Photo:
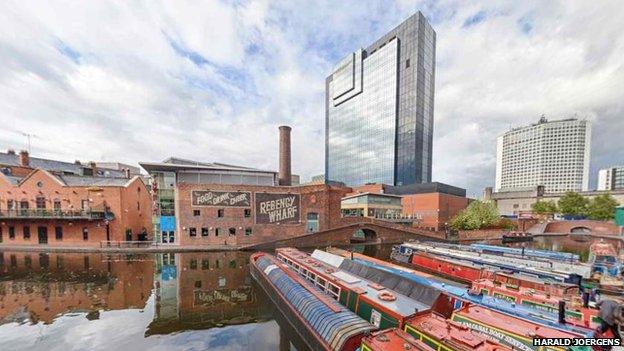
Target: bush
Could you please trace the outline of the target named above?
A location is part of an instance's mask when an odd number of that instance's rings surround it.
[[[497,208],[492,203],[479,201],[478,200],[470,203],[470,205],[459,213],[451,220],[450,227],[456,230],[474,230],[498,224],[500,220],[500,217]]]

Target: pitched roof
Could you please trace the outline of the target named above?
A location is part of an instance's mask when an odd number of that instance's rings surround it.
[[[154,163],[150,162],[144,162],[138,163],[148,172],[156,170],[168,170],[191,169],[221,170],[230,171],[264,172],[269,173],[277,173],[273,171],[264,170],[248,167],[215,162],[210,163],[206,162],[202,162],[179,158],[173,157],[169,157],[163,161]]]
[[[82,174],[82,170],[83,166],[72,163],[60,161],[39,158],[33,157],[29,157],[29,168],[38,168],[45,169],[50,171],[59,172],[67,172],[77,174]],[[4,165],[20,167],[18,154],[0,153],[0,164]]]
[[[104,187],[108,186],[117,187],[121,187],[125,186],[131,182],[136,178],[124,178],[102,177],[77,176],[69,175],[55,175],[61,182],[68,186],[73,186],[77,187],[86,186],[100,186]]]

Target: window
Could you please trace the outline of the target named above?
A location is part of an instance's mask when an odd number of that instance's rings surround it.
[[[193,210],[193,216],[197,217],[200,216],[200,210]]]
[[[37,196],[36,199],[36,209],[41,210],[46,208],[46,205],[45,198],[41,196]]]
[[[63,228],[59,226],[58,226],[56,227],[55,228],[55,236],[56,240],[57,240],[61,241],[63,238]]]
[[[86,241],[88,240],[88,229],[87,227],[83,227],[82,232],[83,236],[83,240]]]
[[[232,227],[230,228],[229,229],[229,235],[232,236],[236,235],[236,228]]]
[[[410,66],[410,59],[407,59],[406,62],[406,68],[409,68]]]
[[[236,260],[230,260],[228,264],[229,268],[235,269],[236,267]]]
[[[59,200],[54,200],[53,207],[55,212],[60,212],[61,210],[61,201]]]
[[[190,262],[190,269],[195,270],[197,269],[197,259],[191,259]]]
[[[10,239],[12,240],[15,239],[15,228],[12,226],[11,225],[8,229],[9,240]]]
[[[245,228],[245,235],[248,236],[252,235],[252,228]]]
[[[201,264],[201,269],[204,270],[208,270],[210,265],[209,264],[209,260],[207,259],[202,259]]]
[[[16,203],[12,200],[7,200],[7,210],[13,210],[15,209],[15,205]]]
[[[191,227],[190,229],[189,227],[189,234],[191,237],[195,237],[197,233],[197,231],[195,227]]]
[[[316,232],[319,230],[319,217],[318,213],[317,213],[312,212],[307,214],[307,231],[311,233]]]
[[[81,201],[81,206],[82,210],[88,210],[89,208],[89,200],[85,200],[87,199]]]
[[[244,217],[246,218],[250,218],[251,216],[251,209],[244,209]]]
[[[223,218],[224,216],[224,209],[218,209],[217,212],[217,217],[219,218]]]
[[[28,226],[24,226],[23,229],[23,239],[25,240],[29,240],[30,238],[30,227]]]
[[[209,228],[203,227],[201,229],[201,236],[204,237],[209,235]]]
[[[201,288],[202,284],[202,282],[198,280],[197,282],[196,280],[194,284],[195,288]]]
[[[215,236],[217,237],[223,234],[222,229],[223,228],[216,228],[215,231]]]

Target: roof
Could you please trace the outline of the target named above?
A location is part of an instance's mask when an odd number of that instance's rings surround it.
[[[45,169],[50,171],[59,172],[67,172],[77,174],[82,174],[83,166],[72,163],[60,161],[38,158],[29,156],[29,168],[38,168]],[[11,166],[20,167],[19,158],[19,154],[0,153],[0,164]]]
[[[114,186],[120,187],[125,186],[135,178],[127,179],[129,178],[96,177],[74,176],[60,175],[55,176],[62,182],[68,186],[74,186],[78,187],[83,186]]]
[[[342,198],[342,200],[353,198],[370,195],[370,196],[383,197],[400,198],[402,197],[398,195],[388,194],[383,194],[367,192],[363,192],[365,193],[359,193],[352,195],[347,196]]]
[[[138,163],[148,172],[159,171],[196,170],[212,170],[235,171],[258,172],[271,173],[275,174],[278,172],[265,170],[248,167],[215,162],[211,163],[196,161],[173,157],[170,157],[161,162],[142,162]]]
[[[23,177],[11,176],[2,174],[12,185],[18,185],[22,178]]]

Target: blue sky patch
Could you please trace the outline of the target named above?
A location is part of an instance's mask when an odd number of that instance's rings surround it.
[[[58,42],[56,46],[58,51],[63,55],[67,57],[74,62],[74,63],[79,64],[82,57],[82,56],[79,52],[68,45],[64,42],[60,40],[58,40]]]
[[[482,10],[471,16],[467,18],[464,22],[462,26],[462,28],[466,28],[477,24],[482,22],[486,19],[487,15],[485,11]]]

